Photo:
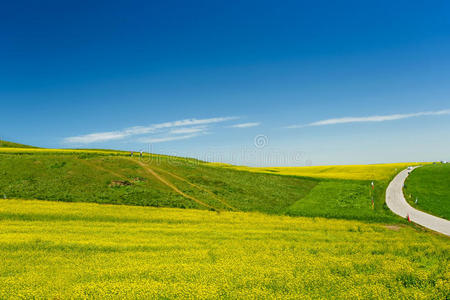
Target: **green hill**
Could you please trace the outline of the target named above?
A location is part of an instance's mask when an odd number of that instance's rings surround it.
[[[19,298],[122,298],[142,299],[153,298],[170,299],[175,298],[238,299],[255,298],[270,299],[317,298],[360,299],[371,298],[394,299],[400,298],[449,299],[448,238],[404,223],[384,206],[384,192],[389,179],[402,168],[398,165],[366,166],[350,166],[308,170],[309,177],[275,174],[202,162],[194,159],[146,154],[141,158],[124,151],[91,149],[87,150],[62,149],[0,148],[0,196],[8,199],[0,199],[0,266],[0,299],[13,295]],[[372,191],[370,176],[378,174]],[[343,174],[351,179],[338,179]],[[296,174],[306,170],[295,169]]]
[[[407,179],[405,183],[404,191],[405,197],[410,204],[418,209],[425,211],[437,216],[450,220],[450,164],[442,164],[438,164],[428,165],[415,169]]]
[[[130,157],[129,152],[108,150],[33,149],[16,149],[0,148],[0,197],[34,199],[73,202],[86,202],[163,207],[190,208],[220,211],[257,211],[265,213],[282,215],[354,219],[370,221],[395,222],[400,220],[391,214],[384,204],[384,192],[389,179],[375,181],[375,189],[371,191],[369,180],[332,179],[261,173],[236,169],[184,158],[145,154],[144,158]],[[379,166],[384,170],[395,173],[384,165]],[[351,174],[351,167],[347,167],[347,173]],[[372,207],[372,195],[374,202]]]
[[[281,213],[297,199],[302,198],[318,183],[314,180],[290,177],[280,177],[221,169],[188,159],[174,159],[167,157],[153,156],[142,159],[115,155],[114,156],[93,154],[87,155],[40,153],[28,155],[27,154],[0,154],[0,194],[10,198],[20,198],[50,200],[73,202],[90,202],[116,204],[126,204],[147,206],[190,208],[220,210],[260,211],[268,213]]]

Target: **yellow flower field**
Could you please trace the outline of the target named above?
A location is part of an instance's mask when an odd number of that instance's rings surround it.
[[[218,163],[212,163],[212,165],[235,169],[244,171],[257,172],[285,175],[310,177],[323,178],[338,179],[361,180],[387,180],[394,176],[399,171],[411,166],[427,164],[428,163],[403,163],[383,164],[361,165],[347,165],[325,166],[297,167],[276,167],[264,168],[254,167],[236,166]]]
[[[290,299],[309,298],[444,299],[450,296],[449,238],[403,225],[369,224],[355,221],[271,216],[258,213],[216,212],[193,210],[171,209],[22,200],[0,200],[0,298],[132,298],[136,299],[161,298],[233,298],[267,298]]]

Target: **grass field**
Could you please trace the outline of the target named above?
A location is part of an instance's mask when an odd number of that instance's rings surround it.
[[[370,187],[370,182],[353,180],[323,180],[317,185],[303,198],[298,200],[287,209],[287,214],[293,216],[302,216],[349,219],[383,222],[391,222],[397,220],[386,207],[384,203],[386,182],[376,182],[376,188],[372,191]],[[374,198],[374,206],[371,205],[372,201],[372,193]]]
[[[186,160],[158,159],[141,161],[137,158],[131,158],[122,156],[88,155],[63,155],[38,152],[32,155],[0,154],[0,196],[5,195],[9,198],[20,198],[77,202],[88,202],[150,206],[227,210],[257,211],[281,214],[298,199],[303,198],[318,182],[314,180],[290,177],[284,177],[222,169]],[[155,177],[151,172],[155,172],[160,177]],[[174,190],[174,185],[182,194]]]
[[[13,147],[0,147],[0,197],[49,200],[0,199],[0,298],[125,298],[144,299],[197,298],[208,299],[276,298],[280,299],[317,298],[389,298],[444,299],[450,297],[450,260],[448,238],[417,228],[393,215],[384,204],[385,189],[391,178],[409,164],[260,169],[205,163],[198,160],[147,154],[141,159],[129,156],[129,152],[97,149],[84,150],[19,148]],[[375,190],[370,189],[374,180]]]
[[[357,166],[344,166],[264,169],[205,163],[194,159],[145,154],[142,160],[137,157],[130,158],[130,152],[98,149],[51,149],[2,147],[0,151],[0,197],[50,200],[72,202],[88,202],[131,205],[237,211],[255,211],[281,215],[319,217],[364,220],[374,222],[398,222],[399,218],[395,217],[387,208],[384,202],[385,190],[390,179],[399,171],[410,164],[396,164]],[[371,190],[370,185],[373,180],[376,188]]]
[[[404,193],[407,200],[411,205],[419,209],[440,217],[450,220],[450,164],[436,164],[434,165],[428,165],[414,170],[408,178],[405,183]],[[417,203],[414,202],[417,198]]]
[[[384,193],[389,180],[376,180],[373,195],[375,205],[372,208],[372,192],[370,186],[371,180],[359,180],[323,178],[324,171],[320,177],[282,176],[268,172],[264,173],[218,166],[196,160],[145,154],[141,162],[137,157],[129,158],[129,152],[101,150],[76,150],[12,148],[0,148],[0,197],[50,200],[72,202],[87,202],[149,206],[241,211],[256,211],[273,214],[297,216],[327,217],[385,222],[395,222],[399,220],[384,205]],[[389,178],[400,165],[376,165],[367,167],[370,173],[377,168],[378,178]],[[355,173],[362,174],[362,168],[357,165]],[[347,173],[351,174],[351,167],[345,166]]]
[[[0,298],[138,298],[280,298],[385,298],[444,299],[450,297],[449,243],[447,238],[402,225],[397,226],[344,220],[330,220],[318,218],[295,218],[254,213],[228,212],[217,213],[208,211],[41,201],[0,200]]]

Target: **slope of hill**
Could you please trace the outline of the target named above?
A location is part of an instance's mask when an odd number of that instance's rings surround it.
[[[176,159],[161,156],[151,157],[146,156],[142,160],[125,156],[87,154],[42,154],[39,150],[36,154],[29,155],[7,154],[0,154],[0,194],[10,198],[21,198],[78,202],[86,202],[191,208],[221,210],[259,211],[269,213],[281,213],[298,199],[302,198],[317,184],[316,180],[288,177],[277,177],[264,174],[256,174],[216,168],[192,160]]]
[[[447,238],[417,230],[409,226],[398,226],[343,220],[330,220],[318,218],[295,218],[254,213],[230,212],[217,213],[209,211],[53,202],[46,201],[0,200],[0,251],[1,263],[0,298],[48,298],[63,299],[67,298],[168,299],[241,299],[250,298],[271,299],[328,298],[347,299],[447,299],[450,295],[450,275],[448,262],[450,247]]]
[[[450,221],[450,164],[436,164],[434,165],[428,165],[414,170],[407,179],[405,183],[404,190],[405,199],[409,202],[410,205],[418,209],[446,219]]]
[[[378,173],[372,190],[370,176],[357,167],[345,166],[340,176],[324,176],[327,170],[321,171],[319,176],[283,175],[211,164],[192,159],[145,154],[142,158],[130,156],[129,152],[93,149],[89,150],[10,148],[0,148],[0,197],[0,223],[0,252],[1,262],[0,299],[14,294],[19,298],[291,298],[311,297],[316,298],[450,298],[448,263],[449,244],[447,238],[406,225],[384,207],[384,192],[390,178],[400,166],[366,167]],[[11,199],[7,198],[41,199],[50,201]],[[92,203],[67,203],[63,202],[96,202]],[[315,218],[322,217],[350,220]]]
[[[384,206],[384,192],[391,176],[400,165],[379,165],[369,166],[370,174],[376,172],[379,180],[375,180],[375,189],[371,189],[371,180],[367,180],[368,175],[359,176],[363,179],[347,179],[325,178],[326,170],[322,170],[318,177],[304,177],[296,175],[279,175],[272,172],[257,172],[251,168],[233,167],[211,164],[192,159],[145,154],[143,158],[131,157],[129,152],[119,151],[95,150],[0,148],[0,196],[8,198],[19,198],[77,202],[88,202],[150,206],[205,209],[221,211],[256,211],[274,214],[287,214],[293,216],[304,216],[338,218],[386,222],[396,222],[400,219],[396,217]],[[358,166],[354,168],[354,174],[363,174],[362,167]],[[346,172],[339,172],[352,175],[352,166],[345,166]],[[336,175],[335,166],[332,173]]]

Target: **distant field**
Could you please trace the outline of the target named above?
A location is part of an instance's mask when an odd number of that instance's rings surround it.
[[[297,176],[320,178],[357,180],[389,180],[400,171],[411,165],[417,165],[420,163],[396,163],[394,164],[384,164],[362,165],[348,165],[326,166],[300,167],[282,167],[260,168],[256,168],[241,166],[235,166],[224,164],[214,164],[216,165],[245,171]]]
[[[404,193],[407,200],[411,205],[419,209],[440,217],[450,220],[450,164],[438,164],[434,165],[428,165],[414,170],[408,178],[405,183]],[[417,197],[417,205],[415,202]]]
[[[12,295],[18,298],[268,298],[290,299],[304,297],[321,298],[398,298],[445,299],[450,297],[449,238],[419,231],[411,227],[364,223],[356,221],[282,217],[255,213],[225,212],[219,213],[206,211],[39,201],[0,200],[0,298],[8,298]]]

